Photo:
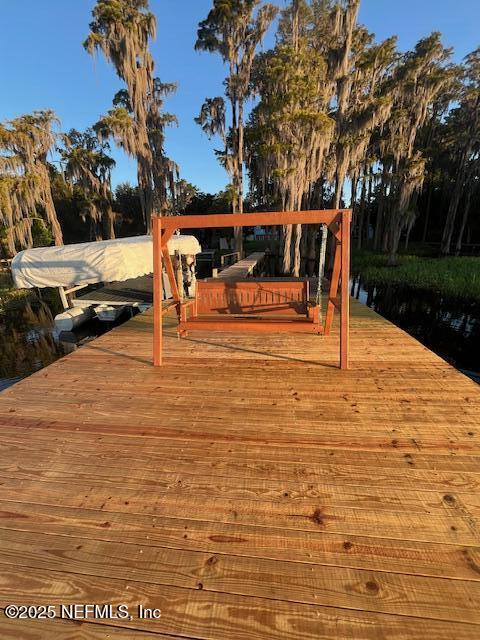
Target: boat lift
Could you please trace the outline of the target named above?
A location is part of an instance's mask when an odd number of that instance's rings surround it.
[[[55,317],[55,325],[59,331],[65,330],[69,331],[87,321],[95,314],[100,320],[113,321],[127,308],[146,308],[152,305],[153,273],[152,236],[137,236],[110,240],[28,249],[20,252],[12,259],[11,270],[16,288],[57,288],[65,311]],[[168,242],[168,251],[180,261],[182,256],[191,256],[193,261],[202,248],[195,237],[175,235]],[[165,275],[164,281],[165,297],[170,297],[169,282]],[[89,285],[101,285],[96,288],[82,293]],[[196,274],[193,267],[193,279]]]

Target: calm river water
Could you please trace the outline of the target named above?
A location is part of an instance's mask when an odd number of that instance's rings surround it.
[[[10,386],[19,380],[47,366],[64,355],[73,351],[111,328],[112,324],[93,319],[73,333],[57,333],[54,328],[54,316],[62,311],[61,305],[55,293],[48,292],[43,298],[33,295],[26,300],[18,300],[0,308],[0,391]],[[124,313],[115,324],[119,323],[130,316]]]
[[[365,304],[404,330],[447,361],[480,383],[480,304],[449,299],[433,292],[421,292],[407,288],[374,286],[364,287],[359,276],[352,280],[351,294]]]

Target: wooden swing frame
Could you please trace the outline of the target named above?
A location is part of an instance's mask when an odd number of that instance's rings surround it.
[[[180,327],[187,326],[187,308],[191,306],[195,307],[195,299],[182,302],[167,244],[177,229],[193,229],[266,226],[277,226],[297,224],[325,224],[335,239],[333,266],[324,325],[318,332],[328,336],[331,329],[335,308],[340,312],[340,369],[348,369],[349,359],[349,295],[351,210],[342,210],[326,210],[232,214],[223,214],[152,217],[153,247],[153,303],[154,315],[153,360],[154,366],[160,366],[162,362],[162,332],[163,316],[172,306],[176,307]],[[171,305],[163,306],[163,295],[162,264],[164,260],[173,300]],[[241,332],[246,323],[240,319],[230,318],[228,324]],[[255,330],[268,331],[271,323],[262,325],[260,319]],[[295,333],[295,322],[291,321],[289,330]]]

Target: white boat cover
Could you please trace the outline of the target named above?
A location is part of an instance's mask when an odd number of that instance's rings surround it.
[[[11,264],[12,274],[16,288],[71,287],[77,285],[121,281],[152,273],[153,269],[153,245],[151,236],[139,236],[112,240],[30,249],[19,252],[14,258]],[[201,246],[194,236],[181,235],[172,237],[168,245],[171,256],[177,250],[186,255],[195,255],[201,252]]]

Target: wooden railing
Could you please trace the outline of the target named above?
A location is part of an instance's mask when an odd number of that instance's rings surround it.
[[[225,266],[229,266],[240,260],[240,254],[239,250],[234,252],[228,253],[227,254],[223,254],[220,259],[221,267],[224,268]],[[235,260],[233,260],[226,265],[225,264],[226,258],[230,258],[235,256]]]

